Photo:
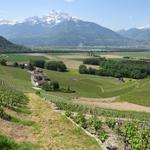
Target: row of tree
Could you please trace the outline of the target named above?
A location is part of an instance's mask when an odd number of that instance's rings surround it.
[[[103,76],[107,76],[118,77],[118,78],[122,77],[138,79],[142,79],[150,75],[150,64],[149,62],[138,60],[140,61],[130,60],[108,60],[104,58],[91,58],[93,59],[88,59],[84,60],[83,64],[89,64],[93,65],[95,64],[100,65],[100,69],[88,68],[84,65],[81,65],[79,68],[79,72],[82,74],[90,74]]]
[[[67,70],[67,68],[65,64],[61,61],[51,61],[47,62],[44,60],[30,60],[29,65],[29,66],[31,69],[30,70],[34,67],[45,68],[45,69],[57,71],[62,72],[66,72]]]

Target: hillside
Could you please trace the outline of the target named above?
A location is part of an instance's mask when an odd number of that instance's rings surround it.
[[[31,49],[21,46],[17,45],[11,42],[4,38],[5,37],[0,36],[0,52],[5,52],[20,51],[28,51]]]
[[[0,34],[4,35],[5,36],[9,39],[16,43],[29,46],[125,46],[134,45],[136,42],[127,38],[125,38],[117,33],[107,28],[101,26],[95,23],[86,21],[72,17],[65,13],[52,11],[48,16],[41,17],[43,18],[38,17],[34,17],[28,18],[22,22],[21,23],[9,24],[1,24],[0,27]]]

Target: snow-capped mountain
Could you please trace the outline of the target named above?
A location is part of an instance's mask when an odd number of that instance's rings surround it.
[[[25,19],[26,20],[21,23],[28,23],[33,25],[37,24],[50,25],[55,25],[62,22],[67,21],[78,21],[80,20],[75,17],[70,16],[69,14],[58,11],[52,10],[47,16],[41,17],[36,16]]]
[[[0,25],[13,25],[17,23],[14,21],[12,21],[4,19],[0,19]]]
[[[86,46],[125,46],[134,41],[128,39],[121,36],[115,32],[109,29],[92,22],[84,21],[75,17],[73,17],[66,13],[55,11],[51,11],[47,16],[41,17],[36,16],[28,18],[21,22],[10,25],[4,26],[6,25],[0,25],[0,35],[1,35],[7,38],[16,43],[24,45],[37,46],[77,46],[81,45]]]
[[[148,23],[148,25],[140,27],[137,27],[137,29],[145,30],[146,29],[150,29],[150,25]]]
[[[141,42],[145,45],[150,45],[150,25],[145,25],[147,26],[133,28],[126,30],[122,30],[118,31],[119,34],[125,37],[136,40],[136,41],[140,41]]]

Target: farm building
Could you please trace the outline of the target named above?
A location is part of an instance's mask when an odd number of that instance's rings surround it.
[[[41,86],[46,83],[50,82],[50,80],[47,76],[47,75],[42,72],[43,71],[36,70],[32,72],[31,75],[31,81],[34,86],[37,87]]]

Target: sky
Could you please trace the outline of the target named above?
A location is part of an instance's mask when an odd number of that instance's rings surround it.
[[[107,27],[113,30],[126,29],[134,27],[139,27],[144,26],[150,24],[150,0],[0,0],[0,19],[4,19],[21,21],[22,20],[28,17],[35,16],[41,16],[39,17],[46,15],[52,10],[56,10],[68,13],[73,16],[75,16],[82,19],[86,21],[91,21],[99,24],[105,27]]]

